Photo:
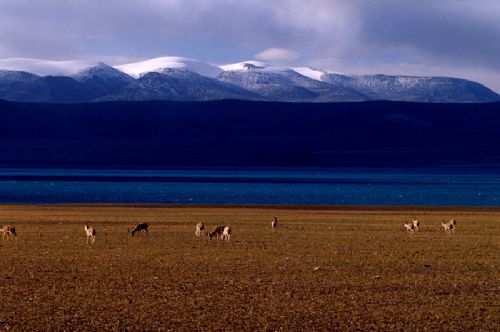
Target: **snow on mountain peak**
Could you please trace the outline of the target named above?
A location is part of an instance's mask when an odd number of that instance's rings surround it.
[[[270,66],[262,62],[253,60],[249,60],[251,61],[247,61],[231,64],[223,65],[219,66],[222,70],[227,71],[242,70],[263,69]]]
[[[6,59],[0,59],[0,69],[15,71],[21,71],[43,76],[68,76],[73,75],[85,69],[99,65],[99,62],[95,61],[81,60],[57,61],[23,58],[8,58]]]
[[[321,77],[324,73],[325,75],[325,71],[314,69],[307,67],[296,67],[291,69],[295,70],[294,71],[306,77],[308,77],[315,80],[321,81]]]
[[[232,64],[223,65],[219,66],[224,72],[231,71],[238,71],[242,72],[247,71],[257,71],[273,73],[285,73],[293,70],[290,68],[277,66],[265,63],[260,61],[251,60]]]
[[[169,57],[161,57],[123,65],[114,66],[114,68],[119,70],[133,77],[137,78],[146,73],[151,72],[163,72],[164,69],[187,69],[204,76],[215,77],[223,71],[218,67],[192,59],[183,57],[167,56]]]

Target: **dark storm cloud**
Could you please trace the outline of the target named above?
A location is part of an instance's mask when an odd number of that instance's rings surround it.
[[[423,0],[419,1],[373,0],[254,0],[250,1],[238,0],[110,0],[92,1],[88,0],[46,1],[0,0],[0,58],[23,57],[60,59],[94,57],[124,62],[128,58],[145,58],[166,55],[183,55],[214,63],[222,63],[249,59],[257,55],[288,54],[295,55],[281,58],[299,65],[317,65],[340,71],[401,71],[408,74],[444,74],[482,80],[500,91],[499,73],[500,69],[500,2],[492,0],[475,1],[455,0]]]
[[[430,60],[462,66],[469,66],[484,65],[500,70],[500,19],[500,6],[493,1],[455,1],[392,1],[368,2],[360,8],[360,16],[362,23],[359,33],[359,43],[372,47],[377,50],[405,48],[413,50],[415,56],[420,56]]]

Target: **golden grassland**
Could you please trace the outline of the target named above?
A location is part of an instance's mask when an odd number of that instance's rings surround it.
[[[347,207],[323,208],[275,207],[171,207],[159,206],[69,205],[65,206],[0,206],[0,224],[14,224],[17,230],[18,239],[0,241],[1,264],[0,275],[0,330],[66,330],[70,331],[137,330],[193,331],[198,330],[253,331],[277,330],[290,331],[377,330],[500,331],[500,209]],[[219,224],[229,224],[234,231],[230,243],[194,237],[195,223],[202,221],[209,228]],[[140,222],[150,222],[150,235],[131,237],[126,228]],[[452,217],[458,220],[456,235],[446,236],[439,223]],[[414,217],[421,221],[420,231],[412,236],[404,232],[402,224]],[[85,221],[97,229],[96,244],[87,245],[84,228]],[[271,221],[275,215],[279,220],[277,233],[271,233]]]

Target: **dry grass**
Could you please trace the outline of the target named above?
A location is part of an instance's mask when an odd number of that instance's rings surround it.
[[[499,210],[451,211],[423,209],[419,211],[403,210],[333,209],[252,208],[81,206],[0,206],[0,224],[10,223],[17,227],[18,240],[0,242],[1,261],[0,278],[0,329],[27,330],[169,330],[180,331],[213,330],[255,331],[272,330],[298,331],[311,330],[452,330],[461,331],[500,330],[500,214]],[[229,244],[194,237],[195,224],[201,221],[209,228],[221,223],[232,225],[233,235]],[[126,228],[140,222],[150,222],[150,237],[130,237]],[[453,216],[458,220],[456,235],[446,237],[440,222]],[[418,233],[409,236],[403,229],[403,223],[416,216],[422,224]],[[88,222],[98,230],[95,245],[86,245],[84,222]],[[271,228],[273,216],[279,217],[278,231],[273,234]]]

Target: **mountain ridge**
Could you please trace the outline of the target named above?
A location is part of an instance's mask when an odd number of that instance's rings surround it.
[[[466,103],[489,102],[500,100],[500,95],[480,83],[458,78],[375,74],[377,75],[348,75],[304,67],[283,67],[266,64],[258,61],[248,61],[227,65],[216,66],[189,58],[179,57],[162,57],[123,65],[111,66],[101,62],[83,61],[53,61],[29,59],[8,59],[0,60],[0,98],[15,101],[61,102],[70,103],[111,100],[178,100],[187,101],[232,99],[295,102],[330,102],[383,100],[442,103]]]

